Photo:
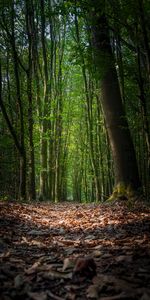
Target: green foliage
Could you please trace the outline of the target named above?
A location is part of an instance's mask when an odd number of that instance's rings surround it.
[[[34,18],[32,41],[34,50],[32,72],[33,72],[32,87],[33,140],[35,156],[36,189],[40,195],[41,173],[45,171],[47,183],[47,199],[52,200],[70,200],[85,201],[103,200],[112,192],[113,178],[113,165],[101,105],[101,98],[99,78],[95,74],[96,67],[92,64],[93,58],[90,14],[93,10],[93,1],[76,1],[76,8],[74,1],[55,2],[44,0],[44,14],[45,18],[44,39],[45,50],[43,46],[41,37],[42,31],[42,23],[40,2],[28,0],[33,4]],[[150,110],[148,101],[149,95],[148,85],[149,81],[147,67],[147,56],[144,43],[143,31],[138,3],[134,1],[115,1],[106,1],[106,8],[112,46],[121,87],[124,91],[124,103],[136,150],[140,173],[144,190],[148,195],[149,187],[148,181],[149,167],[146,162],[150,160],[146,135],[145,122],[145,116],[142,111],[140,74],[143,84],[146,113]],[[19,76],[20,90],[25,130],[24,135],[27,163],[27,188],[29,194],[29,171],[31,163],[29,149],[29,107],[27,87],[29,44],[27,33],[26,15],[26,1],[14,1],[14,16],[12,9],[13,1],[6,0],[1,2],[1,38],[2,50],[1,54],[2,72],[2,95],[6,110],[19,141],[21,137],[20,112],[17,97],[17,91],[14,62],[13,44],[15,41]],[[19,183],[19,168],[20,160],[18,152],[14,148],[14,142],[8,131],[4,118],[0,114],[0,126],[4,129],[0,135],[0,147],[2,151],[1,162],[4,188],[2,198],[10,185],[8,193],[16,198],[18,197]],[[146,0],[143,8],[145,16],[145,27],[148,33],[148,14],[150,7]],[[101,55],[99,63],[101,70],[101,77],[106,66]],[[101,15],[104,11],[103,0],[98,3],[97,9]],[[48,75],[45,81],[45,63],[43,57],[44,50],[46,54]],[[96,200],[96,179],[102,197]],[[77,16],[79,31],[79,39],[78,41],[75,23],[75,12]],[[15,40],[12,40],[12,19],[14,20],[15,30]],[[129,193],[120,185],[118,195]],[[46,157],[46,169],[42,165],[42,155]],[[45,143],[45,154],[42,154],[42,142]],[[138,47],[139,49],[140,63],[138,59]],[[47,101],[45,96],[47,90]],[[111,64],[108,59],[107,64]],[[7,177],[8,172],[10,181]]]

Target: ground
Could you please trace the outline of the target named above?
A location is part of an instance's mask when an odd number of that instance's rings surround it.
[[[51,299],[62,300],[84,300],[88,299],[111,300],[123,299],[130,300],[150,300],[150,209],[140,204],[131,209],[123,204],[117,203],[113,205],[91,204],[78,204],[68,203],[54,204],[50,203],[38,204],[22,204],[8,203],[0,202],[0,300],[19,299],[32,300],[47,300]]]

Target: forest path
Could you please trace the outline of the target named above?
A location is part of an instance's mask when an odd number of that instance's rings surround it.
[[[0,300],[21,299],[46,300],[50,299],[63,300],[80,300],[89,299],[112,300],[123,299],[150,300],[150,209],[138,204],[134,209],[130,210],[120,203],[113,206],[97,204],[85,204],[63,203],[58,204],[46,203],[20,204],[0,202]]]

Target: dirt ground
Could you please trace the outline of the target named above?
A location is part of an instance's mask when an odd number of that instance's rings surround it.
[[[12,299],[17,300],[47,300],[51,299],[62,300],[81,300],[88,299],[111,300],[124,299],[133,300],[150,300],[150,208],[138,204],[133,208],[129,210],[125,205],[117,203],[113,206],[101,204],[86,204],[62,203],[58,204],[48,203],[43,203],[21,204],[0,202],[0,300],[8,300]]]

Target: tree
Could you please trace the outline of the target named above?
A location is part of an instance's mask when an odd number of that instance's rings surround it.
[[[10,121],[3,102],[3,99],[1,99],[1,106],[4,117],[6,121],[11,134],[13,138],[20,155],[20,175],[19,190],[19,194],[22,199],[26,199],[26,179],[27,163],[26,154],[25,139],[24,112],[21,94],[20,79],[19,74],[20,68],[19,64],[19,60],[17,52],[16,44],[15,23],[15,8],[14,1],[11,1],[10,6],[9,4],[10,22],[9,26],[10,24],[11,31],[9,31],[9,29],[5,15],[2,10],[2,21],[1,23],[2,27],[6,33],[8,41],[9,41],[11,48],[11,53],[13,62],[15,87],[16,95],[16,99],[19,109],[19,115],[20,129],[19,138],[17,138],[17,136],[14,131]]]
[[[34,48],[35,50],[34,43],[35,43],[34,36],[34,14],[33,1],[31,0],[26,0],[26,24],[28,40],[28,68],[26,73],[27,75],[27,89],[28,103],[28,108],[29,138],[29,158],[30,156],[29,163],[29,198],[30,200],[34,200],[36,199],[35,178],[35,163],[33,133],[33,93],[32,88],[33,82],[32,84],[33,78],[33,70],[34,64],[33,66],[34,58]]]
[[[92,0],[87,1],[19,0],[3,1],[0,17],[2,50],[1,55],[1,89],[0,142],[2,146],[1,165],[1,173],[5,175],[0,182],[4,195],[24,198],[35,199],[35,190],[42,200],[61,201],[66,199],[84,201],[102,201],[112,193],[114,185],[113,196],[127,197],[132,191],[136,191],[141,185],[148,199],[150,188],[149,182],[150,170],[150,152],[149,91],[149,20],[148,15],[150,7],[146,1]],[[15,181],[14,192],[10,191],[9,186],[13,189],[14,177]],[[8,177],[7,166],[10,165]],[[16,156],[15,147],[18,151]]]
[[[92,41],[94,58],[94,62],[96,69],[96,73],[97,77],[100,81],[100,85],[102,95],[101,98],[102,107],[104,112],[105,120],[111,147],[114,162],[115,184],[114,193],[115,191],[115,196],[121,194],[121,196],[126,196],[127,192],[130,192],[131,190],[135,191],[141,187],[141,185],[139,177],[135,151],[128,124],[125,112],[123,105],[122,100],[114,59],[111,47],[107,20],[106,15],[104,9],[104,1],[92,1],[92,14],[90,12]]]

